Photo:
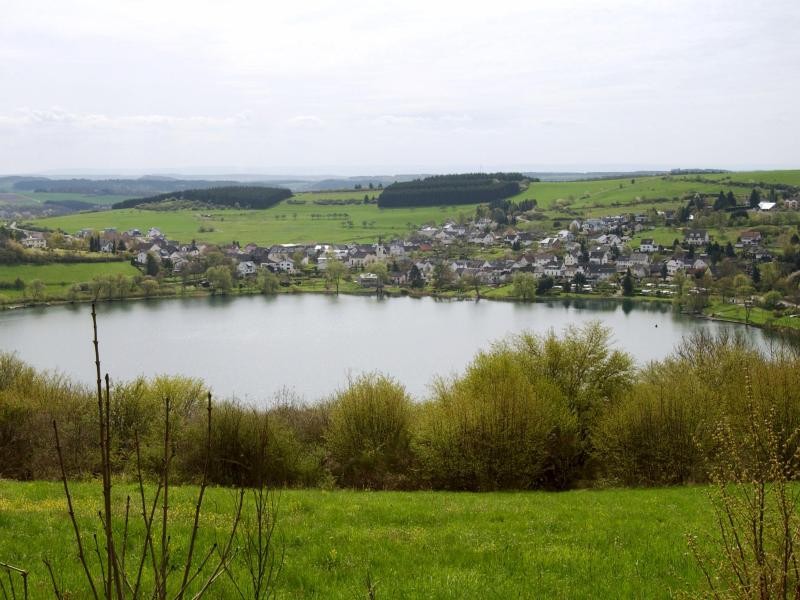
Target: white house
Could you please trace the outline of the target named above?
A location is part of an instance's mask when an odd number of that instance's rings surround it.
[[[242,261],[237,266],[237,271],[238,275],[242,277],[249,276],[256,274],[257,270],[256,264],[252,261]]]
[[[658,252],[659,248],[659,244],[658,244],[652,239],[642,239],[639,247],[639,251],[645,253],[649,253]]]
[[[22,246],[26,248],[46,248],[47,244],[46,240],[42,234],[38,233],[29,233],[21,242]]]

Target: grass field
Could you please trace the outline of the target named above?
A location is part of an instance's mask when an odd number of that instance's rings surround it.
[[[26,284],[36,279],[42,280],[46,285],[46,295],[64,296],[70,284],[77,282],[87,282],[97,275],[105,275],[121,273],[130,276],[136,275],[140,272],[128,262],[106,262],[102,263],[57,263],[41,265],[0,265],[0,282],[13,282],[18,278],[22,279]],[[0,295],[11,299],[21,297],[24,293],[16,290],[2,289]]]
[[[86,227],[98,228],[115,227],[121,231],[136,228],[145,231],[155,225],[171,238],[186,241],[193,239],[215,243],[229,243],[235,239],[243,244],[252,242],[262,245],[286,243],[373,241],[380,237],[389,238],[406,236],[409,230],[430,222],[440,223],[449,218],[455,218],[461,213],[467,216],[474,216],[475,205],[389,209],[380,209],[375,204],[340,205],[314,205],[313,200],[363,199],[364,191],[349,192],[313,193],[298,194],[293,199],[266,210],[233,210],[199,211],[185,210],[170,212],[130,209],[78,214],[41,220],[36,223],[52,228],[60,228],[71,233]],[[290,204],[299,201],[306,204]]]
[[[768,184],[775,183],[781,183],[796,186],[800,186],[800,170],[771,170],[769,171],[754,171],[707,175],[700,176],[705,179],[714,179],[722,182],[731,181],[746,183],[751,184],[764,183]]]
[[[377,197],[379,190],[354,190],[341,192],[299,193],[293,198],[267,210],[251,211],[228,210],[159,212],[134,209],[92,213],[83,213],[40,220],[39,224],[72,232],[87,227],[99,228],[114,227],[121,231],[133,228],[143,230],[155,226],[173,238],[184,241],[194,239],[216,243],[222,243],[236,240],[242,243],[254,242],[262,245],[280,243],[373,241],[380,237],[388,238],[406,235],[411,228],[416,228],[426,223],[439,223],[462,214],[469,217],[474,214],[475,204],[457,206],[381,209],[372,204],[342,205],[315,205],[314,200],[362,200],[365,195]],[[542,182],[533,184],[512,200],[534,198],[551,218],[572,219],[574,213],[584,216],[599,216],[629,211],[644,212],[650,208],[675,208],[682,204],[684,195],[696,192],[715,193],[726,188],[724,183],[698,183],[683,177],[643,177],[633,178],[570,182]],[[768,172],[778,180],[793,181],[800,178],[800,171]],[[745,188],[733,187],[734,193],[742,197],[747,195]]]
[[[720,186],[713,184],[700,183],[672,177],[643,177],[635,178],[596,180],[569,182],[545,182],[535,183],[512,200],[535,198],[540,207],[548,209],[564,206],[580,211],[601,208],[601,212],[591,211],[597,214],[609,214],[608,208],[634,203],[641,203],[658,199],[680,199],[686,194],[697,192],[714,193],[719,192]],[[734,194],[744,194],[740,189],[735,188]]]
[[[782,327],[794,329],[800,329],[800,318],[785,316],[776,318],[772,311],[757,307],[752,308],[748,317],[744,306],[736,304],[725,304],[718,301],[711,304],[705,311],[706,314],[723,319],[749,323],[760,326],[768,324],[777,327]]]
[[[283,491],[280,495],[279,537],[285,550],[285,566],[278,583],[280,598],[366,598],[364,582],[367,572],[376,584],[378,598],[667,598],[682,590],[702,590],[702,576],[689,553],[684,536],[688,533],[708,534],[713,526],[712,510],[702,488],[655,489],[481,494],[428,492]],[[62,491],[57,483],[16,483],[0,480],[0,560],[31,569],[33,598],[46,597],[49,588],[41,558],[50,556],[67,589],[78,592],[82,581]],[[224,536],[234,497],[230,490],[211,489],[206,501],[198,548],[208,548],[215,535]],[[196,489],[174,487],[170,497],[176,516],[175,561],[180,563],[182,541],[189,529]],[[98,484],[73,485],[76,512],[88,538],[96,529],[93,511],[102,503]],[[124,495],[135,491],[131,486],[115,487],[115,507],[124,507]],[[231,597],[230,584],[222,579],[212,597]]]

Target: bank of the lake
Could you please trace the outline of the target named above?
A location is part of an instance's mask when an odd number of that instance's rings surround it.
[[[345,384],[349,375],[376,370],[395,376],[417,398],[425,397],[434,378],[460,372],[479,350],[488,348],[493,342],[524,330],[540,332],[598,320],[610,328],[615,345],[631,353],[639,365],[666,357],[683,337],[699,330],[737,329],[757,344],[765,345],[765,334],[757,329],[697,319],[674,312],[669,305],[654,303],[585,299],[557,299],[535,303],[439,300],[428,297],[377,298],[345,295],[288,294],[273,296],[209,297],[102,303],[98,307],[103,368],[116,379],[130,379],[141,374],[172,373],[202,378],[220,396],[236,396],[249,402],[268,403],[281,389],[289,389],[308,401],[324,397]],[[94,374],[88,305],[76,304],[0,312],[0,351],[10,351],[37,368],[56,369],[80,381],[91,383]]]

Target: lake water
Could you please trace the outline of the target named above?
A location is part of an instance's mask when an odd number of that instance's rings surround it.
[[[179,374],[203,378],[218,396],[234,396],[251,403],[268,403],[281,388],[289,388],[308,401],[324,397],[345,384],[349,375],[376,370],[395,376],[415,397],[424,397],[434,376],[461,372],[477,351],[506,336],[528,329],[539,333],[597,319],[612,329],[614,345],[631,353],[639,364],[665,357],[684,336],[699,329],[744,328],[743,326],[699,320],[675,314],[669,307],[653,303],[569,300],[527,304],[485,301],[437,301],[433,299],[354,297],[304,294],[261,297],[172,299],[98,304],[98,322],[103,371],[118,380],[160,373]],[[95,381],[89,305],[76,305],[0,312],[0,351],[11,351],[35,367],[57,370],[87,384]],[[747,333],[757,344],[765,344],[762,331],[750,328]]]

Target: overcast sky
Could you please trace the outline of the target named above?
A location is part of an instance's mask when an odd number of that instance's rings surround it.
[[[160,171],[366,174],[489,169],[604,169],[696,167],[800,167],[800,4],[799,0],[725,1],[536,1],[448,2],[407,0],[371,2],[150,0],[3,0],[0,22],[0,173],[63,171],[153,172]]]

